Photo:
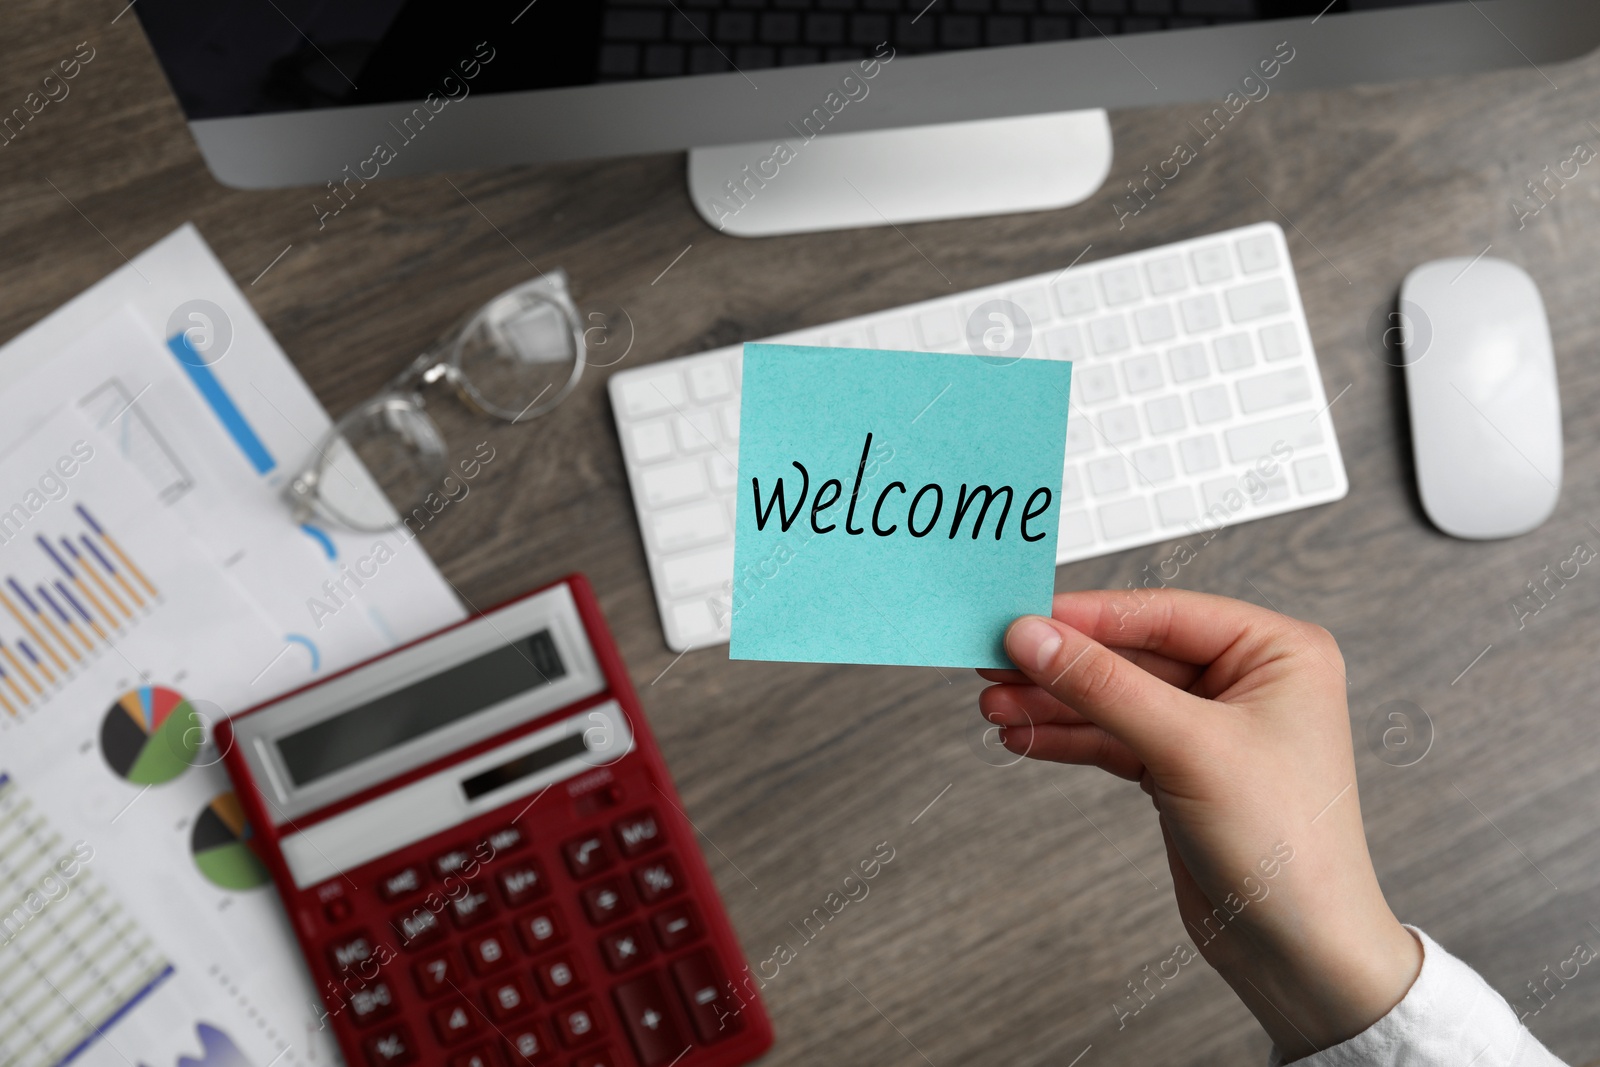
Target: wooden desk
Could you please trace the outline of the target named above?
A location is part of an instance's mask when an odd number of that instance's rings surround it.
[[[1359,741],[1362,796],[1377,866],[1397,912],[1466,958],[1515,1003],[1582,940],[1600,947],[1600,771],[1596,767],[1600,566],[1589,566],[1520,632],[1509,601],[1582,540],[1600,549],[1600,166],[1591,165],[1522,231],[1508,204],[1543,167],[1567,159],[1580,138],[1600,146],[1600,60],[1417,84],[1269,98],[1252,106],[1125,230],[1108,203],[1143,165],[1167,158],[1200,105],[1114,115],[1117,155],[1112,183],[1088,204],[1065,212],[749,242],[716,235],[689,208],[679,155],[376,182],[319,233],[310,190],[238,193],[210,179],[133,17],[111,23],[123,0],[15,0],[0,9],[0,108],[10,109],[83,39],[98,51],[63,101],[50,104],[0,156],[0,336],[10,337],[184,221],[192,218],[332,412],[365,398],[454,317],[539,267],[565,266],[584,303],[625,306],[638,330],[624,367],[932,296],[960,289],[1062,267],[1092,244],[1091,259],[1267,218],[1286,224],[1353,488],[1343,503],[1233,528],[1183,571],[1184,585],[1263,603],[1328,626],[1343,643],[1358,737],[1379,704],[1406,698],[1429,712],[1438,737],[1419,765],[1391,768]],[[1268,1042],[1218,978],[1189,966],[1119,1032],[1111,1004],[1183,939],[1155,820],[1139,790],[1092,771],[1031,763],[997,770],[974,755],[976,677],[960,671],[729,663],[721,647],[674,659],[662,640],[600,370],[553,414],[525,427],[493,426],[439,407],[457,444],[488,438],[504,456],[424,540],[448,577],[478,606],[577,569],[593,578],[753,962],[787,942],[795,954],[765,990],[780,1038],[768,1064],[1259,1064]],[[1411,471],[1401,380],[1368,347],[1367,328],[1412,266],[1434,257],[1482,253],[1489,245],[1536,276],[1550,308],[1564,395],[1568,465],[1561,509],[1539,532],[1507,542],[1472,545],[1440,536],[1421,515]],[[1545,1042],[1576,1064],[1600,1055],[1600,975],[1590,965],[1530,1022]],[[808,942],[798,927],[881,841],[896,855],[869,890]],[[1062,568],[1060,587],[1123,586],[1169,552],[1159,547]]]

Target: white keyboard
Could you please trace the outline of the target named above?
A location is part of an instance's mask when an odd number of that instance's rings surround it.
[[[1032,321],[1028,357],[1074,361],[1057,559],[1064,563],[1185,536],[1195,531],[1338,500],[1349,488],[1284,235],[1276,223],[1260,224],[765,339],[807,345],[947,352],[968,352],[967,318],[984,301],[1007,299]],[[742,347],[735,345],[616,373],[609,389],[667,644],[678,652],[727,641],[729,632]]]

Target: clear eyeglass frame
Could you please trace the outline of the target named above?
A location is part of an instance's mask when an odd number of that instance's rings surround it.
[[[283,493],[298,524],[319,519],[361,532],[386,532],[397,528],[452,474],[444,436],[426,410],[424,389],[444,383],[473,411],[511,423],[524,423],[552,409],[576,388],[585,366],[586,344],[579,313],[568,291],[564,271],[554,270],[509,289],[491,299],[428,348],[376,394],[339,418],[316,445],[309,459],[288,482]]]

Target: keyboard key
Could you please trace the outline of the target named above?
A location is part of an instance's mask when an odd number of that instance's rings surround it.
[[[1294,461],[1293,468],[1296,483],[1301,493],[1308,494],[1324,492],[1333,488],[1336,482],[1331,461],[1328,456],[1316,456]]]
[[[672,435],[666,420],[657,420],[632,426],[627,430],[635,461],[646,464],[672,457],[675,453]]]
[[[573,1067],[623,1067],[623,1061],[617,1058],[614,1052],[607,1046],[606,1048],[590,1050],[573,1061]]]
[[[1159,388],[1165,384],[1159,358],[1153,354],[1146,354],[1126,359],[1122,363],[1125,383],[1130,394],[1148,392]]]
[[[696,1033],[702,1042],[710,1044],[731,1035],[735,1029],[730,1025],[738,1019],[737,1011],[728,1001],[725,984],[720,969],[709,953],[701,951],[673,963],[670,969],[675,984],[686,1008]]]
[[[651,953],[641,928],[636,925],[630,925],[600,939],[600,947],[608,968],[614,972],[624,971],[644,961]]]
[[[1180,459],[1186,473],[1193,475],[1216,469],[1222,465],[1215,437],[1208,434],[1203,436],[1186,439],[1179,444]]]
[[[556,1000],[579,988],[583,984],[580,971],[571,957],[562,956],[546,960],[536,965],[535,973],[542,992],[549,1000]]]
[[[613,831],[624,856],[631,858],[640,855],[661,843],[662,837],[655,813],[647,810],[614,823]]]
[[[1082,404],[1095,405],[1119,396],[1115,373],[1111,365],[1089,365],[1080,369],[1075,366],[1070,390],[1071,398]],[[1069,416],[1069,427],[1072,422]]]
[[[1126,315],[1116,314],[1090,321],[1088,328],[1090,342],[1095,352],[1100,355],[1108,355],[1127,350],[1131,344]]]
[[[1103,271],[1099,274],[1102,291],[1108,306],[1114,307],[1139,301],[1144,295],[1137,268],[1130,266],[1125,266]]]
[[[1086,547],[1094,543],[1095,537],[1089,515],[1086,511],[1062,511],[1061,516],[1061,524],[1059,534],[1059,543],[1063,548],[1072,549]]]
[[[1180,291],[1188,287],[1188,283],[1181,257],[1177,255],[1166,255],[1150,261],[1144,266],[1152,295],[1161,296]]]
[[[1254,414],[1280,407],[1308,401],[1311,396],[1311,385],[1306,371],[1301,366],[1287,370],[1240,380],[1237,384],[1240,406],[1244,414]]]
[[[514,1065],[532,1067],[543,1067],[554,1064],[554,1050],[545,1034],[544,1029],[535,1023],[523,1023],[504,1033],[505,1040],[510,1047],[509,1058]]]
[[[1219,368],[1224,371],[1233,371],[1255,365],[1255,355],[1249,334],[1240,333],[1217,338],[1213,343]]]
[[[1226,516],[1242,507],[1243,499],[1238,478],[1225,477],[1206,481],[1201,486],[1203,505],[1207,512]],[[1229,493],[1233,495],[1231,505]]]
[[[1099,507],[1098,512],[1101,528],[1107,540],[1116,540],[1147,532],[1152,528],[1148,507],[1143,498],[1134,497]]]
[[[1287,478],[1281,474],[1266,478],[1259,478],[1253,473],[1247,477],[1247,492],[1253,504],[1260,506],[1268,506],[1278,504],[1288,499],[1290,495]]]
[[[1225,386],[1218,385],[1200,388],[1191,393],[1191,402],[1196,422],[1203,425],[1228,419],[1232,413],[1228,392]]]
[[[1141,309],[1134,313],[1135,328],[1141,343],[1148,345],[1166,341],[1176,336],[1176,328],[1170,306],[1163,304]]]
[[[1186,331],[1192,334],[1204,332],[1217,328],[1221,325],[1220,313],[1216,299],[1211,293],[1204,293],[1182,300],[1179,305]]]
[[[643,1067],[662,1067],[670,1063],[688,1047],[672,1018],[670,1007],[657,976],[651,973],[617,986],[613,991],[616,1006],[636,1052]]]
[[[680,890],[682,879],[673,860],[669,857],[664,857],[654,863],[634,869],[633,876],[640,898],[645,904],[652,904],[674,894]]]
[[[726,623],[719,624],[709,605],[702,599],[671,605],[668,610],[672,628],[678,642],[687,646],[696,646],[709,641],[728,639]]]
[[[642,472],[639,480],[646,503],[653,509],[700,498],[707,492],[705,468],[701,461],[697,459],[649,468]]]
[[[582,896],[584,907],[592,923],[598,926],[603,925],[628,913],[633,906],[625,885],[619,879],[609,878],[584,890]]]
[[[1231,319],[1235,324],[1250,322],[1269,316],[1287,313],[1291,309],[1287,288],[1283,279],[1274,277],[1268,280],[1228,290],[1226,297]]]
[[[486,920],[494,914],[494,908],[487,893],[480,890],[474,889],[450,899],[450,912],[452,920],[458,928],[468,928]]]
[[[329,946],[327,951],[328,957],[335,970],[345,970],[371,959],[374,954],[374,947],[367,932],[363,930],[344,940]]]
[[[872,347],[871,340],[865,327],[847,331],[829,336],[828,345],[832,347],[867,349]]]
[[[1145,484],[1152,485],[1168,481],[1176,476],[1170,448],[1164,444],[1135,451],[1132,457],[1135,467]]]
[[[1193,490],[1185,485],[1158,492],[1155,497],[1157,511],[1163,526],[1175,526],[1198,519]]]
[[[623,408],[631,419],[673,411],[675,407],[680,407],[687,401],[681,376],[675,371],[670,371],[643,379],[630,379],[621,386],[620,390]]]
[[[602,833],[596,832],[565,842],[561,848],[568,868],[575,878],[583,879],[610,866],[613,860],[606,840]]]
[[[454,988],[466,979],[460,963],[452,950],[445,948],[432,953],[416,963],[413,969],[418,989],[424,997],[434,997]]]
[[[732,544],[724,544],[714,547],[664,560],[661,564],[660,578],[668,596],[677,597],[715,589],[722,585],[734,571]]]
[[[1069,464],[1064,468],[1061,492],[1061,505],[1076,503],[1083,498],[1084,492],[1081,474],[1077,466]]]
[[[456,874],[469,865],[476,862],[471,850],[465,847],[452,849],[436,857],[433,862],[434,871],[442,878]]]
[[[672,421],[675,429],[677,445],[680,451],[686,454],[690,454],[715,448],[717,437],[716,421],[713,413],[705,410],[685,411],[674,417]]]
[[[1312,448],[1323,443],[1320,421],[1298,413],[1224,431],[1224,437],[1230,458],[1237,463],[1251,462],[1270,453],[1273,446],[1280,444],[1296,450]]]
[[[963,337],[954,309],[947,307],[937,307],[919,313],[916,317],[918,332],[924,345],[931,349],[938,350],[956,345]]]
[[[650,535],[657,550],[664,554],[727,539],[732,531],[720,502],[716,500],[707,500],[680,508],[654,513],[649,520]]]
[[[484,841],[491,851],[491,856],[496,857],[521,848],[526,842],[526,837],[520,829],[514,826],[508,826],[488,834]]]
[[[910,321],[903,317],[898,316],[875,322],[871,327],[877,347],[881,349],[901,351],[916,349],[916,341],[912,331]]]
[[[700,931],[697,913],[692,903],[684,901],[658,911],[651,919],[658,943],[664,951],[672,951],[693,941],[700,936]]]
[[[1265,360],[1274,361],[1291,358],[1300,354],[1301,348],[1298,325],[1292,322],[1285,322],[1263,328],[1260,332],[1261,344]]]
[[[514,952],[503,928],[497,928],[467,939],[464,945],[466,957],[472,970],[481,975],[487,975],[503,969],[514,962]]]
[[[1242,238],[1236,245],[1241,266],[1245,274],[1255,274],[1277,267],[1279,262],[1276,244],[1272,236],[1264,234]]]
[[[455,1054],[449,1061],[449,1067],[498,1067],[498,1061],[491,1050],[484,1045]]]
[[[1130,486],[1126,462],[1119,456],[1112,455],[1091,461],[1087,466],[1091,488],[1096,496],[1107,496],[1125,491]]]
[[[1174,395],[1166,395],[1145,403],[1146,419],[1152,433],[1158,435],[1176,432],[1187,428],[1187,421],[1181,399]]]
[[[435,940],[444,935],[444,928],[437,914],[425,907],[421,907],[407,913],[403,913],[395,918],[392,923],[406,948],[412,950]]]
[[[1111,444],[1122,444],[1139,438],[1141,434],[1135,408],[1131,406],[1123,406],[1102,413],[1099,419],[1099,430]]]
[[[1075,324],[1067,324],[1051,328],[1044,336],[1046,354],[1052,359],[1066,361],[1076,361],[1082,359],[1085,353],[1081,329]]]
[[[1192,343],[1172,348],[1168,353],[1169,366],[1175,383],[1181,383],[1207,377],[1210,372],[1204,345],[1196,343]]]
[[[379,884],[379,893],[385,901],[393,901],[417,892],[422,886],[424,876],[420,867],[413,864],[383,878]]]
[[[359,1026],[367,1025],[391,1014],[395,1007],[396,1001],[389,986],[385,982],[379,981],[351,992],[347,1002],[352,1020]]]
[[[1057,303],[1063,315],[1069,317],[1079,316],[1098,309],[1099,305],[1092,280],[1089,276],[1081,274],[1065,278],[1055,285]]]
[[[1069,417],[1066,438],[1065,456],[1069,456],[1092,452],[1096,446],[1093,429],[1089,424],[1086,416],[1073,412]]]
[[[519,916],[516,921],[518,935],[526,950],[531,953],[537,953],[562,941],[566,935],[558,911],[551,905],[547,905],[532,913]]]
[[[525,986],[515,977],[509,977],[486,988],[483,993],[484,998],[492,1018],[499,1022],[504,1022],[530,1011],[534,1007],[534,1003],[529,997]]]
[[[719,361],[706,361],[694,365],[688,369],[689,389],[695,400],[702,403],[718,400],[728,396],[733,390],[732,378],[725,364]]]
[[[562,1043],[570,1048],[582,1045],[600,1036],[602,1024],[600,1018],[589,1001],[583,1001],[578,1004],[565,1008],[556,1015],[557,1032]]]
[[[1028,316],[1030,323],[1035,329],[1051,320],[1055,317],[1046,292],[1042,286],[1011,291],[1006,297],[1016,305]]]
[[[1230,255],[1226,246],[1218,244],[1197,249],[1190,255],[1197,280],[1202,284],[1211,284],[1227,280],[1233,277],[1233,272]]]
[[[730,462],[722,453],[706,457],[710,473],[710,479],[714,490],[725,492],[735,486],[737,481],[737,472],[735,464]]]
[[[719,410],[723,431],[729,441],[738,442],[740,434],[740,404],[736,402],[722,406]]]
[[[397,1067],[414,1062],[416,1054],[409,1029],[403,1025],[396,1025],[380,1033],[368,1038],[362,1046],[368,1062],[374,1067]]]
[[[448,1044],[456,1043],[478,1032],[481,1025],[481,1020],[476,1010],[464,1000],[457,1000],[437,1007],[430,1013],[434,1029],[441,1042]]]
[[[497,873],[496,878],[501,896],[508,907],[516,908],[543,895],[548,889],[548,884],[541,866],[535,861],[530,859],[518,863]]]

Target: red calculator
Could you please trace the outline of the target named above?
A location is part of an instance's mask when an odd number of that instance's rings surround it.
[[[770,1024],[751,982],[735,983],[746,965],[679,799],[586,579],[576,575],[232,718],[218,728],[218,741],[255,835],[253,844],[271,871],[345,1057],[352,1067],[523,1067],[732,1067],[760,1056],[773,1042]]]

